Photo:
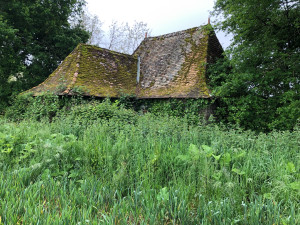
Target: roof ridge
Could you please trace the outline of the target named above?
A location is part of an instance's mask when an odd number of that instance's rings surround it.
[[[116,51],[101,47],[94,45],[87,44],[83,43],[78,44],[82,46],[83,45],[89,47],[91,47],[103,50],[104,51],[114,54],[126,56],[126,57],[130,56],[134,58],[135,58],[134,55],[130,54],[128,54]]]
[[[179,31],[169,33],[161,35],[150,37],[145,38],[145,39],[149,39],[149,40],[157,38],[166,38],[176,36],[180,34],[183,34],[189,31],[197,30],[201,30],[205,25],[204,26],[202,25],[195,27]]]

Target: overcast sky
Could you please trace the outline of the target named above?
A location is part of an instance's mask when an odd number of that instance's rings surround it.
[[[127,22],[131,23],[135,21],[142,21],[148,24],[148,26],[151,30],[151,35],[154,36],[170,33],[194,27],[207,24],[209,15],[209,11],[213,11],[214,0],[149,0],[145,1],[141,0],[86,0],[89,12],[97,15],[102,22],[104,22],[104,30],[112,21]],[[220,42],[225,49],[230,44],[230,38],[221,33],[217,33]]]

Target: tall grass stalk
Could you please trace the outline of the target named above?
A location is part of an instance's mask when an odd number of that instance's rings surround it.
[[[37,122],[26,120],[14,123],[0,118],[0,224],[157,224],[300,224],[299,201],[300,197],[299,168],[299,131],[289,132],[272,132],[268,134],[257,134],[237,129],[227,129],[213,125],[200,126],[190,125],[186,119],[148,114],[137,116],[126,112],[130,117],[125,120],[115,117],[84,122],[68,115],[62,119],[57,119],[51,123],[44,121]]]

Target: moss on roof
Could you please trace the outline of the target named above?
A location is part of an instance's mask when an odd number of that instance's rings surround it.
[[[73,51],[43,83],[29,90],[37,95],[43,92],[51,92],[60,95],[73,95],[79,93],[86,96],[107,97],[118,97],[123,94],[135,95],[139,98],[211,98],[210,91],[207,86],[206,75],[207,63],[215,61],[215,58],[221,57],[223,50],[216,37],[208,25],[177,32],[156,37],[145,38],[133,55],[129,55],[116,52],[94,46],[83,44],[79,44]],[[139,84],[136,84],[137,68],[137,57],[140,56],[141,61],[140,70],[141,72]]]
[[[205,77],[208,48],[209,30],[205,27],[198,27],[161,36],[148,38],[144,40],[134,54],[141,56],[141,71],[143,78],[138,86],[138,96],[141,98],[210,98],[210,91],[207,86]]]
[[[80,93],[80,94],[88,96],[107,97],[117,97],[123,94],[135,94],[136,82],[137,60],[134,56],[119,53],[94,46],[79,44],[74,50],[50,76],[48,79],[38,86],[33,88],[30,90],[36,95],[43,92],[49,91],[61,95],[71,95]]]

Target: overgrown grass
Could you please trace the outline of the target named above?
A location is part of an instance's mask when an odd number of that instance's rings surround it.
[[[300,163],[299,144],[300,135],[298,130],[291,132],[272,132],[268,134],[257,134],[236,129],[226,129],[215,125],[203,126],[190,125],[188,119],[163,116],[153,116],[152,114],[138,115],[128,110],[113,108],[113,115],[90,119],[93,114],[88,110],[78,108],[71,112],[57,118],[50,124],[48,120],[34,121],[26,120],[16,123],[0,118],[0,224],[151,224],[300,224],[299,198],[300,194],[299,167]],[[105,108],[97,106],[99,115],[104,115]]]

